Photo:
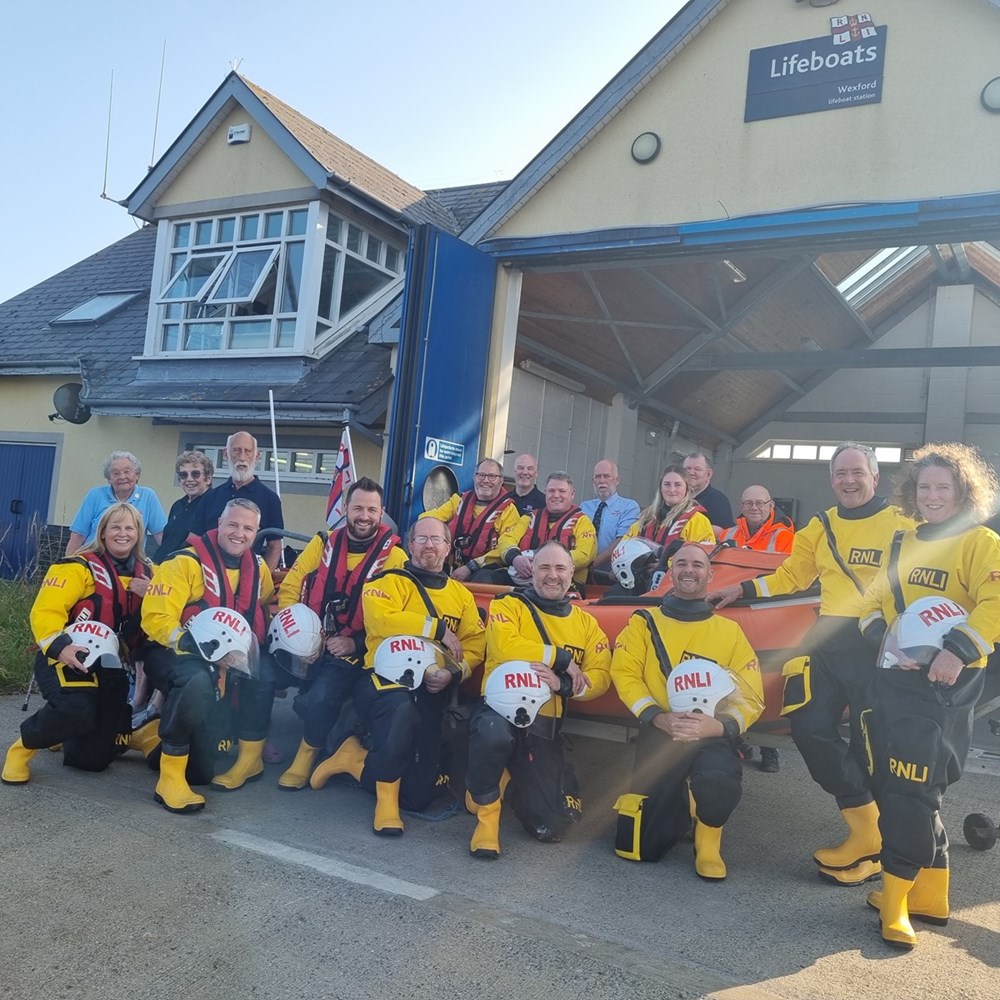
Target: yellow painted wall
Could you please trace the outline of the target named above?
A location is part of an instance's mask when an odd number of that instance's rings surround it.
[[[158,200],[157,207],[162,210],[166,206],[219,199],[261,192],[276,192],[311,187],[309,180],[285,155],[259,125],[241,108],[235,108],[198,151],[177,178]],[[251,142],[240,145],[227,144],[228,127],[246,122],[252,125]]]
[[[494,235],[513,236],[585,231],[616,226],[664,224],[742,216],[826,204],[893,201],[992,191],[1000,189],[1000,115],[985,112],[978,99],[983,86],[1000,73],[1000,12],[978,0],[874,0],[819,9],[785,0],[732,0],[715,19]],[[882,103],[750,123],[743,122],[748,60],[751,49],[829,35],[830,15],[870,12],[876,25],[888,25]],[[629,156],[633,138],[647,130],[660,135],[664,148],[651,164],[640,167]]]

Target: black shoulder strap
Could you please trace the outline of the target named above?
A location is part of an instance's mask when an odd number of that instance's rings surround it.
[[[534,623],[544,644],[551,646],[555,645],[550,638],[538,613],[537,609],[529,599],[524,594],[513,592],[505,596],[519,601],[527,607]]]
[[[423,602],[430,618],[441,618],[441,613],[434,605],[425,586],[412,574],[401,568],[395,568],[386,570],[373,579],[390,575],[399,575],[409,580],[415,587]]]
[[[851,581],[861,595],[865,595],[865,589],[857,577],[844,561],[837,547],[837,542],[828,515],[825,510],[816,514],[823,526],[831,553],[839,568]]]
[[[899,556],[904,535],[904,531],[900,530],[894,533],[889,551],[887,571],[889,583],[893,596],[897,614],[902,614],[905,610],[906,606],[899,576]]]
[[[673,668],[669,655],[649,611],[641,609],[633,613],[644,621],[648,629],[664,677],[668,677]]]

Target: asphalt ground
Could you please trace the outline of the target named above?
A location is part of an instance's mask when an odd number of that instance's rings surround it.
[[[840,840],[842,828],[832,801],[813,784],[795,750],[782,750],[780,774],[762,774],[753,762],[745,765],[745,798],[726,829],[722,846],[731,875],[722,883],[704,883],[693,872],[691,844],[681,844],[659,864],[626,863],[613,854],[614,798],[627,787],[633,753],[629,745],[575,736],[570,754],[583,784],[585,817],[560,845],[542,845],[528,837],[508,810],[502,819],[502,857],[496,862],[475,861],[467,852],[474,821],[462,811],[438,823],[406,816],[406,835],[389,841],[371,834],[372,799],[359,789],[342,786],[288,793],[275,786],[283,766],[268,765],[264,778],[234,793],[207,791],[208,807],[195,815],[172,816],[152,801],[155,776],[133,752],[96,776],[63,768],[59,753],[39,752],[27,786],[0,787],[0,996],[8,1000],[47,998],[299,998],[438,997],[611,998],[894,998],[995,998],[1000,964],[1000,847],[981,853],[965,845],[960,828],[966,813],[983,812],[1000,819],[1000,781],[993,774],[970,772],[948,792],[944,817],[952,836],[952,920],[946,928],[918,926],[918,948],[899,954],[880,942],[876,913],[865,906],[866,887],[844,890],[819,881],[810,854],[815,847]],[[290,755],[298,742],[298,728],[288,700],[276,703],[272,737]],[[17,735],[21,697],[0,698],[0,733],[5,745]]]

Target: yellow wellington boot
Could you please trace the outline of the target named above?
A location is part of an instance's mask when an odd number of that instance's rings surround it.
[[[499,781],[499,789],[500,793],[499,800],[502,804],[506,788],[510,781],[510,774],[506,767],[503,771]],[[477,815],[480,807],[472,798],[470,793],[466,790],[465,797],[465,810],[471,815]]]
[[[186,770],[188,762],[188,755],[169,755],[162,752],[160,760],[160,772],[154,795],[155,801],[161,804],[169,811],[176,813],[185,813],[197,811],[204,807],[206,799],[191,789],[186,778]]]
[[[695,823],[694,832],[695,864],[696,873],[701,877],[710,880],[720,880],[725,878],[727,874],[727,869],[724,861],[721,856],[721,843],[722,827],[710,827],[701,821]]]
[[[398,836],[402,834],[404,826],[399,811],[399,799],[400,779],[393,782],[376,782],[376,803],[373,827],[375,833],[382,836]]]
[[[249,781],[256,780],[262,776],[264,768],[262,756],[265,740],[249,741],[240,739],[238,746],[238,754],[236,762],[229,770],[213,778],[211,782],[212,787],[222,790],[229,791],[237,790]]]
[[[144,724],[130,734],[127,745],[128,749],[140,751],[145,759],[160,744],[159,731],[159,719],[155,719]]]
[[[37,751],[33,749],[29,749],[24,746],[22,741],[19,737],[8,750],[0,779],[4,784],[15,785],[27,783],[30,779],[30,773],[29,762],[35,755]]]
[[[950,877],[948,868],[924,868],[919,870],[912,887],[907,897],[907,908],[909,917],[932,925],[947,926],[950,915],[949,888]],[[881,912],[883,894],[881,890],[874,890],[867,895],[867,905]]]
[[[280,776],[278,783],[279,788],[286,790],[300,790],[308,784],[310,771],[319,749],[310,745],[302,740],[291,766]]]
[[[494,860],[498,858],[500,853],[499,836],[499,825],[502,803],[499,799],[494,802],[486,805],[478,805],[477,818],[478,822],[470,843],[470,852],[473,857],[489,860]]]
[[[313,772],[310,778],[310,784],[313,789],[321,789],[332,775],[344,773],[348,774],[359,782],[368,753],[355,736],[349,736],[340,746],[335,753],[319,764]]]
[[[885,873],[883,877],[883,887],[880,911],[881,935],[884,941],[897,948],[912,949],[916,943],[916,937],[909,919],[907,896],[914,882]]]
[[[877,878],[882,874],[882,868],[881,863],[877,861],[865,860],[852,868],[846,869],[833,869],[820,866],[817,873],[821,879],[836,884],[849,887],[860,885]]]
[[[864,805],[841,810],[842,815],[849,828],[849,833],[846,839],[834,847],[817,849],[813,856],[816,863],[822,867],[832,869],[846,869],[854,867],[864,860],[877,860],[881,852],[881,837],[878,827],[878,806],[873,802]]]

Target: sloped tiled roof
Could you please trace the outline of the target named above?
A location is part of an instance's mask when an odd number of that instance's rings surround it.
[[[464,229],[510,184],[509,180],[500,181],[429,190],[425,192],[435,200],[449,209],[457,221],[460,229]]]
[[[461,229],[451,211],[425,192],[415,187],[245,77],[239,78],[306,150],[330,173],[400,214],[407,220],[416,223],[430,223],[456,235]]]
[[[157,229],[147,226],[0,305],[0,374],[22,374],[29,363],[43,370],[80,373],[86,386],[85,399],[107,401],[91,407],[97,411],[120,412],[131,403],[139,414],[195,419],[218,403],[228,407],[245,402],[252,411],[267,403],[268,389],[273,387],[277,403],[306,404],[327,413],[345,406],[355,409],[362,422],[376,423],[383,414],[391,376],[388,350],[368,343],[364,331],[357,332],[323,358],[311,363],[284,384],[269,383],[266,371],[257,383],[247,380],[239,359],[212,360],[205,364],[232,366],[235,380],[166,381],[141,379],[137,357],[143,350]],[[134,290],[142,293],[114,314],[94,323],[52,324],[54,319],[100,292]],[[204,401],[204,409],[189,405]]]

